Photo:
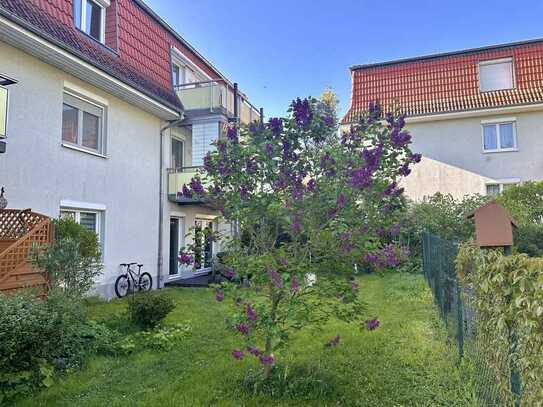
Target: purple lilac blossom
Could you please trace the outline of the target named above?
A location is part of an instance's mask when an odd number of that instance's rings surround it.
[[[242,201],[246,201],[248,198],[248,191],[246,186],[244,185],[243,184],[240,188],[240,198]]]
[[[403,176],[407,176],[411,173],[411,169],[409,169],[409,164],[407,163],[403,165],[402,165],[399,170],[398,173]]]
[[[392,130],[391,135],[391,140],[392,144],[396,147],[402,147],[407,144],[411,141],[411,135],[407,132],[400,132],[400,130],[396,128]]]
[[[340,243],[340,250],[342,254],[347,255],[351,252],[354,246],[353,245],[351,241],[352,234],[349,232],[344,232],[339,235]]]
[[[274,148],[273,149],[273,144],[269,143],[267,143],[265,147],[267,156],[270,158],[273,156],[273,152]]]
[[[193,195],[192,191],[188,188],[186,184],[184,184],[182,188],[182,196],[188,199],[191,199]]]
[[[379,260],[377,255],[375,253],[367,252],[364,257],[364,261],[368,263],[373,265],[377,265]]]
[[[240,334],[244,335],[248,335],[250,330],[250,328],[247,324],[243,323],[240,323],[236,325],[236,329]]]
[[[271,366],[273,366],[275,362],[274,358],[275,357],[271,354],[267,356],[265,355],[260,355],[259,360],[262,365]]]
[[[301,218],[300,214],[297,213],[293,215],[291,219],[291,228],[292,232],[296,233],[300,233],[301,229]]]
[[[307,128],[312,120],[313,114],[312,114],[309,101],[306,99],[302,100],[298,98],[292,102],[292,107],[294,115],[295,120],[298,126],[303,128]]]
[[[400,234],[401,228],[400,224],[396,223],[396,224],[391,225],[388,232],[389,232],[389,235],[393,237],[397,237]]]
[[[351,174],[351,178],[349,181],[349,185],[353,188],[357,189],[361,189],[366,188],[372,185],[373,181],[372,176],[373,174],[371,169],[367,167],[365,167],[355,170]]]
[[[399,260],[397,254],[395,245],[389,244],[385,246],[384,246],[381,252],[383,259],[384,265],[388,267],[395,267],[399,265]]]
[[[246,162],[246,169],[248,174],[254,174],[257,172],[258,168],[257,162],[253,159],[248,159]]]
[[[410,157],[410,161],[414,163],[419,163],[421,161],[422,157],[423,156],[419,153],[412,153]]]
[[[236,349],[232,351],[232,355],[236,360],[240,360],[243,359],[244,356],[244,352],[238,349]]]
[[[223,273],[226,278],[231,279],[235,278],[236,274],[234,270],[230,268],[227,268]]]
[[[314,179],[310,179],[307,184],[307,190],[310,192],[314,192],[316,188],[316,181]]]
[[[192,178],[190,182],[190,186],[192,190],[195,194],[200,195],[204,194],[204,188],[199,178]]]
[[[380,321],[376,318],[372,318],[374,319],[366,320],[365,323],[367,330],[372,331],[376,329],[380,326]]]
[[[328,152],[321,157],[320,164],[321,168],[323,169],[326,176],[330,177],[335,176],[336,172],[335,166],[336,162],[331,156]]]
[[[228,127],[227,134],[227,138],[232,142],[237,142],[238,140],[237,130],[235,127],[231,126],[232,127]]]
[[[395,190],[396,190],[397,184],[394,180],[393,182],[388,185],[383,192],[384,197],[385,196],[389,196],[392,195]]]
[[[180,251],[178,257],[179,264],[180,263],[184,265],[190,265],[193,261],[193,257],[187,253],[183,251]]]
[[[329,115],[326,115],[321,118],[326,126],[331,127],[333,126],[335,121],[333,117]]]
[[[281,277],[281,276],[276,269],[272,268],[268,270],[268,275],[270,279],[270,280],[277,289],[282,289],[283,287],[283,281]]]
[[[247,346],[246,351],[256,357],[260,357],[262,353],[261,352],[257,347],[253,346]]]
[[[299,292],[300,288],[299,283],[296,277],[296,276],[293,275],[291,278],[291,291],[293,294],[297,294]]]
[[[281,257],[278,261],[280,265],[284,267],[288,267],[289,263],[287,258],[283,257]]]
[[[253,322],[257,320],[257,316],[256,311],[252,308],[251,304],[246,304],[246,315],[248,319],[248,320]]]
[[[271,131],[274,137],[278,137],[281,133],[283,130],[283,123],[281,118],[275,118],[270,118],[268,123],[268,127]]]

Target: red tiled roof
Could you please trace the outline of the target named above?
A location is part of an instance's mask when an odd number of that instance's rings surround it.
[[[417,116],[538,103],[543,102],[543,40],[525,42],[450,53],[370,65],[351,67],[352,83],[352,96],[350,109],[343,119],[343,123],[353,123],[367,109],[370,102],[377,101],[385,108],[396,106],[408,116]],[[487,92],[480,92],[478,77],[478,62],[509,57],[513,58],[515,77],[515,89]]]
[[[172,46],[177,48],[212,79],[221,79],[222,75],[146,6],[139,0],[111,0],[111,4],[106,13],[106,46],[95,41],[77,29],[74,24],[72,0],[0,0],[0,15],[8,18],[61,47],[114,77],[130,85],[169,107],[180,110],[182,106],[173,89],[171,73],[170,52]]]
[[[71,0],[35,0],[31,1],[17,0],[0,0],[0,15],[8,18],[72,53],[80,58],[118,79],[139,90],[163,104],[179,111],[182,107],[170,84],[165,86],[164,81],[155,79],[141,70],[137,69],[112,50],[95,41],[75,28],[71,15]]]

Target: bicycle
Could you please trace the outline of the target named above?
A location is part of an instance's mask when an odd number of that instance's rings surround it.
[[[124,298],[131,290],[131,284],[136,290],[146,292],[152,290],[152,278],[150,274],[146,272],[140,272],[144,264],[130,263],[121,263],[121,267],[126,267],[126,272],[118,276],[115,283],[115,292],[118,298]],[[137,273],[130,268],[135,265],[137,265],[138,269]]]

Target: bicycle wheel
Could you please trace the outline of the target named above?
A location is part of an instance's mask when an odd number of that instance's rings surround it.
[[[152,278],[150,274],[146,272],[142,273],[139,279],[139,289],[142,291],[150,291],[152,288]]]
[[[126,296],[130,291],[130,281],[127,275],[121,275],[116,279],[115,286],[115,292],[118,298],[122,298]]]

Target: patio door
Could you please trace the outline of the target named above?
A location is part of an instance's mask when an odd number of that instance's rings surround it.
[[[176,217],[170,217],[170,245],[169,268],[169,274],[172,278],[179,274],[180,270],[180,266],[178,260],[178,255],[180,250],[184,245],[184,218]]]
[[[204,219],[195,219],[195,231],[194,235],[195,243],[195,270],[203,270],[211,268],[213,256],[213,245],[212,234],[214,230],[214,223],[212,220]]]

